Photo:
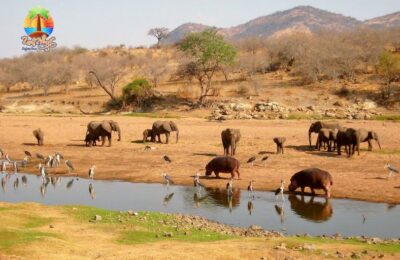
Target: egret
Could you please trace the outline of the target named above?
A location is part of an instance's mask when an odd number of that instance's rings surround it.
[[[284,192],[284,185],[285,181],[283,180],[281,180],[281,184],[279,188],[277,190],[276,188],[275,195],[276,196],[278,196],[280,193],[283,201],[284,201],[283,190]]]
[[[89,170],[88,175],[89,178],[92,179],[94,178],[95,170],[96,166],[94,165],[92,165]]]
[[[384,167],[384,169],[388,169],[389,171],[389,176],[390,178],[392,174],[395,173],[399,173],[399,170],[397,169],[398,168],[390,164],[386,164]]]
[[[74,167],[71,161],[67,160],[65,162],[66,167],[67,165],[68,171],[70,174],[74,169]]]
[[[161,158],[163,158],[165,162],[170,163],[173,161],[170,159],[171,158],[166,155],[162,155],[164,156]]]
[[[256,156],[253,156],[248,159],[247,163],[251,163],[252,167],[254,164],[255,159],[256,161]]]

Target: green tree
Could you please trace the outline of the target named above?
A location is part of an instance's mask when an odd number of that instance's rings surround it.
[[[212,29],[208,29],[202,32],[194,33],[189,34],[182,42],[180,45],[180,50],[184,52],[191,60],[183,66],[184,74],[190,78],[195,78],[199,81],[200,91],[199,103],[203,104],[207,97],[215,94],[215,90],[212,84],[213,78],[218,71],[222,71],[224,65],[233,65],[237,53],[235,48],[226,42],[221,35],[218,35],[216,30]]]
[[[382,76],[385,81],[386,85],[386,91],[382,91],[382,97],[385,98],[389,98],[392,92],[391,86],[393,82],[400,80],[400,54],[396,53],[393,53],[385,50],[381,54],[379,58],[378,70],[380,75]]]
[[[152,97],[154,96],[153,88],[146,79],[142,78],[139,78],[134,80],[130,83],[123,87],[123,106],[129,105],[132,104],[138,107],[142,107],[146,105],[146,101]]]

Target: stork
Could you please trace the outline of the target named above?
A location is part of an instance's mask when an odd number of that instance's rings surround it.
[[[251,163],[252,167],[254,164],[255,159],[256,161],[256,156],[253,156],[248,159],[247,163]]]
[[[166,155],[162,155],[164,156],[162,157],[166,163],[170,163],[173,161],[170,159],[171,158]]]
[[[198,172],[195,174],[194,181],[194,187],[204,187],[204,185],[200,183],[200,176]]]
[[[284,190],[284,185],[285,181],[283,180],[281,180],[281,184],[279,188],[277,190],[276,188],[275,195],[275,196],[279,196],[277,195],[281,194],[281,197],[283,201],[285,201],[284,198],[283,192]]]
[[[31,157],[32,157],[31,153],[28,151],[24,151],[25,155]]]
[[[65,163],[66,167],[67,166],[69,174],[70,173],[73,171],[74,171],[74,167],[71,161],[70,160],[66,160]]]
[[[390,164],[386,164],[384,167],[384,169],[388,169],[389,171],[389,177],[391,177],[393,173],[399,173],[399,170],[397,169],[398,168]]]
[[[162,174],[162,175],[164,179],[165,183],[167,186],[168,189],[169,187],[170,184],[174,184],[174,182],[171,177],[171,176],[165,173]]]
[[[267,159],[268,161],[269,156],[265,156],[260,160],[262,161],[264,166],[265,166]]]
[[[95,170],[96,166],[94,165],[92,165],[89,170],[88,172],[88,176],[91,180],[92,179],[94,178]]]
[[[251,180],[249,183],[248,187],[247,188],[249,194],[249,198],[250,198],[253,192],[253,184],[254,180]]]
[[[49,155],[48,154],[47,160],[46,158],[45,165],[48,167],[50,167],[53,159],[53,156]]]

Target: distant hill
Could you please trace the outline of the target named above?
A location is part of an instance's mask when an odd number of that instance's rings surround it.
[[[371,19],[363,22],[354,18],[330,12],[309,6],[299,6],[289,10],[277,12],[270,15],[262,16],[240,25],[228,28],[218,28],[218,31],[228,39],[237,40],[248,38],[257,37],[266,38],[294,32],[314,33],[322,30],[335,31],[342,31],[354,29],[361,26],[382,27],[395,27],[400,26],[400,12],[395,13],[384,16]],[[177,42],[189,33],[201,31],[212,26],[193,23],[185,23],[170,32],[169,37],[162,42],[164,44],[172,44]]]

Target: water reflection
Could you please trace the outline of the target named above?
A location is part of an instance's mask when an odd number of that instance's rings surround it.
[[[285,220],[285,211],[283,205],[284,205],[283,203],[280,205],[276,204],[274,205],[275,211],[278,215],[280,219],[280,223],[283,224]]]
[[[295,195],[289,195],[288,199],[290,203],[290,206],[293,212],[294,212],[301,217],[308,220],[315,222],[322,222],[326,221],[330,219],[333,213],[332,205],[329,199],[325,198],[323,202],[319,201],[315,201],[315,197],[310,197],[308,201],[306,201],[304,196],[299,197]]]
[[[206,191],[208,195],[212,200],[211,204],[222,206],[230,209],[231,212],[233,208],[234,208],[239,206],[241,197],[241,190],[237,188],[233,188],[232,190],[232,194],[228,194],[227,190],[223,188],[206,188]]]
[[[167,193],[164,198],[163,201],[163,205],[166,206],[167,206],[172,199],[174,195],[174,192],[170,193]]]

